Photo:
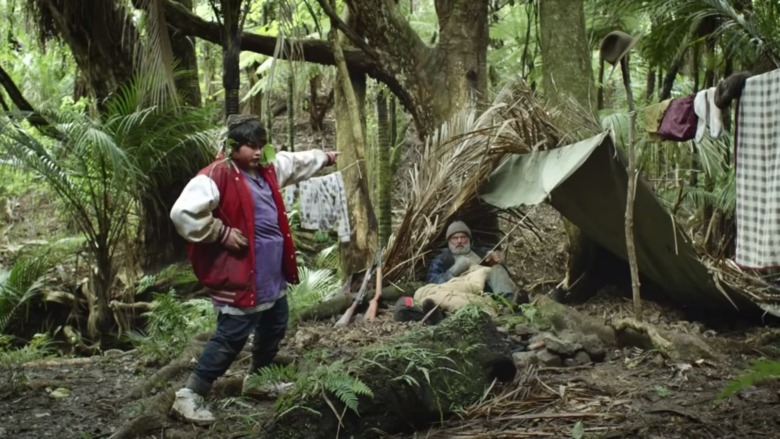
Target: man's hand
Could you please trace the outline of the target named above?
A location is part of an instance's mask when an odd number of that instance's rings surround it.
[[[449,269],[450,273],[455,277],[459,276],[461,274],[470,268],[471,262],[465,257],[456,257],[454,265]]]
[[[242,233],[239,229],[235,228],[230,228],[227,236],[222,244],[229,250],[237,252],[244,248],[248,245],[248,240]]]
[[[501,263],[502,259],[502,257],[501,253],[497,251],[494,251],[490,253],[484,258],[484,264],[488,266],[493,266]]]

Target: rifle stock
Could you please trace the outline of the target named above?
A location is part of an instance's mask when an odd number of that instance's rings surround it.
[[[382,293],[382,252],[381,248],[377,250],[377,260],[376,279],[375,294],[369,304],[369,307],[365,314],[364,319],[369,321],[373,321],[376,317],[377,312]]]
[[[368,283],[373,267],[370,267],[366,272],[363,279],[360,289],[357,296],[353,302],[350,306],[344,313],[335,324],[335,326],[345,326],[349,324],[358,306],[362,301],[366,293]]]

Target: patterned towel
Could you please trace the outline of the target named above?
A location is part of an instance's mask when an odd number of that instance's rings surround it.
[[[350,238],[350,229],[346,198],[343,180],[341,172],[335,172],[325,176],[313,178],[298,183],[300,201],[301,229],[328,230],[335,227],[341,242],[348,242]]]
[[[736,151],[736,217],[737,227],[736,250],[736,263],[744,267],[757,268],[780,267],[780,69],[768,73],[748,78],[744,87],[737,112]]]

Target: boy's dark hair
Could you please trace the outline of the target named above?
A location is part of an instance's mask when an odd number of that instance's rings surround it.
[[[263,127],[261,121],[255,115],[230,115],[227,120],[228,131],[227,136],[227,143],[233,151],[245,144],[251,144],[260,146],[264,146],[267,141],[267,135],[266,131]]]

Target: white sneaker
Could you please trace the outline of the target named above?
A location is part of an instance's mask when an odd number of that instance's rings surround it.
[[[247,375],[243,381],[242,393],[245,395],[258,398],[269,399],[276,399],[281,394],[289,390],[293,387],[294,383],[272,383],[260,386],[251,385],[249,382],[251,375]]]
[[[176,392],[176,398],[172,406],[171,410],[173,414],[186,421],[199,425],[209,425],[217,420],[206,405],[203,397],[195,393],[190,388],[182,388]]]

